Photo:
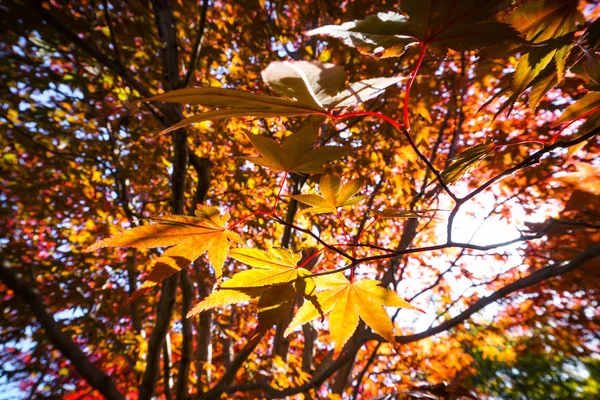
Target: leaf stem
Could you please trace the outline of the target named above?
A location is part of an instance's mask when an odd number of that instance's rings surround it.
[[[330,119],[337,120],[341,120],[353,117],[362,116],[373,116],[384,120],[396,128],[399,132],[405,136],[413,150],[422,161],[426,164],[429,169],[435,176],[446,193],[456,202],[458,202],[458,198],[456,196],[449,188],[443,179],[440,172],[433,166],[429,160],[419,149],[407,130],[403,129],[403,125],[397,121],[379,112],[363,111],[349,113],[336,115],[332,114],[327,115]]]
[[[350,243],[349,236],[346,231],[344,222],[341,217],[341,215],[338,210],[337,207],[335,211],[339,223],[340,223],[342,231],[344,235],[346,243],[348,244]]]
[[[309,262],[320,254],[323,250],[327,249],[327,247],[323,247],[320,249],[312,255],[300,265],[296,267],[298,268],[302,268],[306,266]]]
[[[252,217],[256,215],[272,216],[273,215],[273,211],[256,211],[241,218],[228,228],[228,230],[231,230],[239,225],[243,222]]]
[[[361,232],[355,242],[355,244],[359,244],[362,237],[367,230],[373,225],[377,222],[381,220],[381,218],[377,217],[367,225]],[[352,255],[355,256],[355,254]]]
[[[277,215],[277,211],[276,209],[279,202],[280,196],[282,192],[284,186],[287,179],[288,173],[289,172],[285,171],[282,173],[284,174],[277,194],[276,197],[275,203],[273,207],[271,212],[275,215]]]
[[[303,262],[302,264],[297,266],[296,268],[302,268],[304,267],[312,260],[325,250],[329,249],[328,247],[324,246],[322,248],[317,251]],[[345,244],[336,243],[334,244],[329,244],[330,247],[339,247],[347,245]]]
[[[551,137],[551,139],[545,144],[552,145],[553,145],[564,130],[565,130],[575,122],[579,120],[588,116],[596,111],[600,110],[600,106],[598,106],[569,122],[567,124]]]
[[[416,77],[424,58],[426,53],[427,45],[425,42],[421,42],[421,52],[418,60],[414,70],[407,85],[404,97],[403,110],[404,122],[404,126],[407,132],[410,132],[410,125],[408,111],[409,94],[413,83]]]

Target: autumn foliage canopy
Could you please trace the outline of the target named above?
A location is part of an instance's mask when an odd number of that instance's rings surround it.
[[[0,5],[0,92],[2,163],[0,265],[0,387],[20,398],[195,399],[237,398],[468,399],[586,399],[600,396],[600,157],[600,7],[592,0],[546,0],[256,1],[108,0],[96,1],[12,0]]]

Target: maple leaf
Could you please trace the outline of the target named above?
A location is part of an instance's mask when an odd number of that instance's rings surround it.
[[[307,35],[323,35],[341,39],[345,45],[355,48],[363,54],[374,55],[384,58],[400,56],[410,47],[419,43],[426,43],[430,51],[439,56],[444,56],[448,49],[459,51],[479,49],[488,46],[493,46],[509,42],[523,42],[516,31],[508,25],[490,19],[497,12],[509,4],[510,0],[466,0],[458,1],[436,0],[404,0],[399,9],[406,14],[394,12],[379,13],[362,19],[340,25],[329,25],[306,32]]]
[[[561,116],[557,122],[557,123],[568,122],[582,118],[589,115],[590,117],[594,113],[600,110],[600,92],[590,92],[580,99],[568,107]]]
[[[454,158],[453,163],[448,166],[441,174],[442,178],[446,184],[451,184],[457,182],[460,178],[474,169],[478,166],[480,162],[489,156],[493,155],[495,150],[495,144],[491,142],[488,143],[475,145],[464,151]]]
[[[365,178],[361,178],[350,181],[341,186],[341,182],[339,177],[331,174],[322,175],[319,185],[320,196],[309,194],[292,196],[294,199],[311,207],[304,210],[301,212],[316,214],[336,212],[338,207],[345,207],[353,205],[365,199],[367,196],[359,196],[353,197],[358,192],[365,182]]]
[[[545,56],[550,59],[554,58],[559,82],[563,78],[565,67],[566,57],[571,46],[572,42],[569,34],[577,30],[577,25],[584,22],[583,16],[578,9],[579,2],[575,0],[535,0],[523,4],[511,13],[505,20],[524,35],[527,40],[537,44],[548,42],[561,38],[566,38],[555,48],[550,47]],[[531,69],[528,53],[520,59],[515,76],[515,85],[519,88],[524,88],[519,80],[530,76],[534,77],[544,68],[535,67]],[[542,61],[546,66],[548,62]]]
[[[302,174],[307,174],[322,173],[326,170],[321,166],[327,162],[332,161],[354,152],[356,150],[338,146],[324,146],[311,150],[318,137],[320,120],[318,121],[310,121],[304,125],[295,133],[285,138],[280,146],[276,141],[266,137],[252,134],[246,131],[246,135],[251,142],[256,151],[258,151],[261,157],[245,157],[245,159],[261,166],[277,171],[292,172]]]
[[[329,327],[331,336],[334,343],[334,358],[339,355],[344,345],[356,330],[360,318],[373,330],[391,343],[395,344],[392,328],[392,322],[384,306],[403,308],[417,309],[401,298],[393,291],[380,286],[380,282],[369,279],[364,279],[357,282],[351,282],[340,273],[319,276],[314,278],[318,289],[326,289],[316,294],[317,307],[314,302],[306,302],[300,307],[284,333],[284,337],[289,336],[294,329],[324,315],[329,315]]]
[[[188,88],[175,90],[148,98],[143,101],[155,101],[205,106],[220,108],[216,110],[212,110],[191,116],[160,132],[160,135],[182,128],[191,124],[208,120],[215,120],[227,118],[248,116],[266,118],[264,117],[301,116],[325,113],[322,108],[283,98],[252,93],[236,89],[212,87],[204,87],[202,88]]]
[[[308,270],[297,265],[302,255],[283,248],[272,248],[268,252],[252,248],[239,248],[231,251],[230,256],[238,261],[255,268],[237,273],[230,279],[224,281],[218,290],[213,292],[190,310],[187,316],[190,317],[209,309],[259,298],[259,319],[263,328],[267,328],[281,319],[293,304],[296,292],[308,298],[316,288]]]
[[[411,210],[403,210],[397,209],[387,208],[382,210],[374,210],[372,211],[378,218],[383,219],[406,218],[419,218],[426,217],[430,213],[434,213],[441,210],[437,209]]]
[[[187,266],[207,251],[210,262],[214,269],[218,282],[221,278],[223,265],[232,241],[239,243],[243,243],[240,237],[227,229],[225,225],[229,219],[229,213],[221,214],[217,208],[199,205],[194,216],[171,215],[151,219],[155,224],[141,226],[130,229],[110,238],[104,239],[88,247],[85,251],[89,252],[106,247],[130,247],[138,249],[173,246],[166,250],[155,262],[150,273],[132,298],[137,298],[149,289]]]
[[[583,22],[583,15],[578,10],[578,1],[552,0],[534,0],[523,4],[511,12],[504,21],[508,23],[524,35],[527,40],[537,45],[522,50],[513,79],[512,95],[499,107],[496,116],[506,109],[510,109],[525,90],[531,86],[530,102],[533,107],[537,106],[546,93],[559,82],[563,79],[566,64],[569,53],[573,45],[573,37],[578,25]]]
[[[566,122],[565,128],[575,121],[585,118],[586,120],[582,125],[578,127],[578,133],[572,139],[579,137],[588,133],[600,125],[600,92],[590,92],[568,107],[554,125],[559,125]],[[567,157],[569,158],[584,147],[589,141],[584,141],[568,148]]]
[[[276,61],[271,63],[262,73],[263,80],[278,94],[295,99],[300,102],[309,106],[329,110],[354,106],[374,98],[384,93],[385,89],[407,78],[403,77],[384,77],[367,79],[344,86],[346,73],[343,67],[328,63],[321,63],[314,61]]]

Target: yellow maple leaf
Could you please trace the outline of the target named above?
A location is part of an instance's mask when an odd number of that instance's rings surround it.
[[[321,196],[309,194],[292,196],[294,199],[311,207],[304,210],[301,212],[316,214],[336,212],[338,207],[345,207],[353,205],[365,199],[367,196],[357,196],[353,198],[363,185],[366,179],[362,178],[354,180],[348,182],[342,186],[339,176],[327,174],[322,177],[319,184],[319,189]]]
[[[208,250],[208,256],[219,282],[222,275],[222,268],[230,246],[231,241],[242,243],[241,237],[226,228],[226,224],[229,219],[229,213],[222,215],[216,207],[198,206],[194,216],[170,215],[163,217],[151,218],[154,224],[132,228],[110,238],[104,239],[88,247],[85,251],[89,252],[106,247],[130,247],[142,249],[173,246],[166,250],[155,262],[150,273],[132,298],[138,297],[163,280],[186,267]]]
[[[259,298],[259,319],[263,327],[268,327],[277,322],[292,306],[296,292],[308,297],[316,289],[309,271],[297,265],[301,257],[300,253],[294,253],[287,249],[281,248],[273,248],[268,252],[252,248],[238,248],[230,252],[231,257],[255,268],[237,273],[230,279],[224,281],[219,289],[213,292],[194,307],[186,316],[190,317],[209,309]]]
[[[380,282],[369,279],[364,279],[357,282],[351,282],[340,273],[333,274],[315,277],[318,289],[327,289],[316,295],[316,302],[305,302],[299,309],[284,333],[285,338],[296,328],[324,315],[329,314],[329,324],[330,332],[334,345],[334,358],[340,354],[344,345],[354,333],[358,325],[360,318],[373,330],[394,345],[395,341],[392,331],[392,322],[384,306],[389,306],[419,310],[400,297],[396,292],[379,286]]]

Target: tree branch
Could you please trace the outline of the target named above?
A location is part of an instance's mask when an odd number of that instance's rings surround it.
[[[376,346],[363,368],[360,372],[356,378],[356,383],[353,389],[352,398],[354,400],[358,399],[358,396],[360,392],[360,387],[363,379],[370,366],[375,360],[378,351],[382,343],[383,342],[379,342]]]
[[[149,97],[153,95],[142,83],[135,79],[125,67],[117,61],[112,59],[92,44],[92,42],[81,38],[76,34],[67,28],[69,25],[57,20],[51,12],[42,5],[42,0],[29,0],[30,4],[35,8],[44,21],[45,21],[70,41],[75,44],[76,48],[81,49],[90,55],[96,60],[108,68],[114,71],[118,74],[133,88],[145,97]]]
[[[139,400],[150,400],[154,395],[156,383],[159,377],[160,349],[170,325],[176,298],[176,293],[180,278],[179,273],[166,279],[161,289],[161,294],[157,309],[156,323],[149,339],[147,362],[139,394]],[[152,0],[159,38],[165,44],[161,53],[163,62],[163,74],[166,80],[165,84],[171,88],[177,88],[179,77],[176,35],[170,0]],[[185,187],[188,162],[188,155],[187,134],[184,129],[172,132],[173,154],[173,172],[171,178],[172,195],[171,200],[171,209],[174,214],[183,214],[185,206]],[[176,114],[176,120],[181,120],[181,107],[171,108]]]
[[[600,127],[596,127],[596,128],[585,134],[575,139],[568,141],[559,141],[552,145],[547,146],[531,155],[521,162],[497,175],[476,189],[471,192],[466,196],[460,199],[460,203],[463,203],[479,194],[501,179],[529,166],[539,163],[542,157],[553,150],[558,149],[565,149],[586,141],[590,139],[599,133],[600,133]]]
[[[182,325],[182,332],[181,355],[178,367],[178,374],[176,388],[176,400],[187,398],[189,391],[188,386],[190,366],[193,358],[193,340],[192,319],[185,317],[191,308],[194,295],[194,287],[189,274],[186,270],[182,270],[180,283],[182,295],[181,313],[182,317],[181,323]]]
[[[558,263],[538,270],[525,277],[505,286],[486,297],[482,298],[470,306],[464,311],[455,317],[437,326],[417,334],[396,337],[397,342],[403,344],[414,342],[437,334],[448,330],[460,324],[485,307],[510,294],[522,289],[538,284],[545,280],[563,275],[582,266],[586,262],[600,256],[600,244],[596,244],[589,247],[569,262]],[[366,340],[385,340],[378,335],[370,333],[366,336]]]
[[[194,73],[196,69],[197,60],[201,52],[202,42],[204,35],[206,24],[206,19],[208,7],[209,0],[203,0],[201,13],[200,20],[196,37],[189,63],[188,69],[180,87],[186,87],[189,85],[191,78]]]
[[[266,332],[255,332],[248,342],[246,344],[243,349],[238,352],[230,365],[216,385],[211,389],[199,397],[200,400],[213,399],[219,398],[224,393],[231,393],[229,386],[235,377],[236,373],[241,367],[246,359],[254,350]]]
[[[172,375],[171,371],[172,365],[172,352],[171,345],[170,336],[167,334],[163,343],[163,380],[164,382],[163,386],[163,390],[166,400],[173,400],[172,391]]]
[[[181,314],[182,316],[182,334],[181,355],[176,390],[176,399],[186,399],[189,393],[188,387],[190,366],[193,358],[193,337],[192,320],[186,316],[192,305],[194,294],[194,287],[189,274],[186,270],[182,270],[180,283],[182,294]],[[198,174],[196,191],[194,195],[194,200],[191,205],[188,214],[193,216],[197,205],[204,203],[210,182],[210,170],[212,163],[207,159],[198,157],[191,149],[188,154],[190,163],[194,168]],[[206,345],[210,345],[210,336],[206,342]],[[202,291],[205,288],[198,288]]]
[[[546,146],[525,159],[516,165],[498,174],[474,190],[464,197],[459,199],[448,217],[447,228],[447,239],[450,243],[452,240],[452,231],[454,220],[460,209],[466,202],[485,190],[500,180],[520,170],[539,163],[542,157],[552,151],[559,148],[563,149],[571,147],[588,140],[600,133],[600,127],[596,127],[596,128],[585,134],[577,138],[570,141],[560,141],[548,146]]]
[[[116,63],[120,65],[125,69],[125,65],[122,62],[123,59],[120,53],[117,43],[110,15],[108,1],[106,0],[102,0],[104,11],[106,22],[109,32],[111,43],[115,52],[116,59]]]
[[[92,387],[97,390],[107,399],[124,400],[125,398],[118,390],[111,378],[90,361],[87,355],[83,353],[75,342],[62,332],[60,326],[49,311],[38,290],[30,282],[25,282],[21,274],[15,271],[8,261],[0,253],[0,280],[20,299],[27,304],[46,333],[50,341],[71,363],[76,370],[88,383]]]
[[[176,89],[179,84],[178,49],[175,27],[175,23],[170,0],[151,0],[151,2],[154,13],[156,25],[160,39],[163,44],[161,55],[163,66],[163,72],[164,80],[170,89]]]
[[[161,294],[156,313],[156,322],[148,343],[148,350],[146,366],[140,387],[138,399],[143,400],[150,400],[154,395],[156,382],[159,376],[159,369],[162,345],[169,328],[175,302],[176,298],[176,291],[180,276],[178,273],[165,280],[161,289]]]

